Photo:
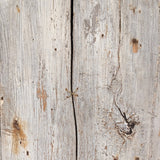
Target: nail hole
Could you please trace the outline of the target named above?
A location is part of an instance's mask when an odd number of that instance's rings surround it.
[[[56,51],[57,51],[57,48],[53,49]]]
[[[104,34],[101,34],[102,39],[104,36]]]
[[[134,38],[132,39],[132,43],[137,44],[138,42],[138,40]]]
[[[26,151],[26,155],[29,156],[29,151]]]
[[[135,157],[135,160],[139,160],[139,157]]]

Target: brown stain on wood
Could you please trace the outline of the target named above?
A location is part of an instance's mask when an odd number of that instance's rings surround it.
[[[51,142],[51,152],[53,155],[54,147],[53,145],[54,141],[53,140],[53,143]]]
[[[138,40],[134,38],[132,40],[132,49],[133,53],[137,53],[138,51]]]
[[[107,38],[108,29],[108,25],[106,25],[106,30],[105,35]]]
[[[115,156],[111,156],[113,157],[113,160],[118,160],[118,156],[114,157]]]
[[[160,130],[158,136],[160,137]]]
[[[135,160],[139,160],[139,157],[135,157]]]
[[[16,10],[17,8],[18,13],[20,13],[20,9],[18,5],[16,5]]]
[[[134,11],[132,12],[135,13],[136,9],[136,7],[133,7],[131,4],[130,6],[130,10]]]
[[[41,100],[40,101],[41,108],[43,103],[43,111],[45,111],[47,106],[47,95],[46,91],[43,86],[42,84],[40,88],[40,84],[38,84],[37,93],[37,98]]]
[[[24,126],[23,126],[21,121],[19,120],[17,119],[19,118],[14,118],[12,124],[13,129],[12,132],[12,141],[13,149],[13,153],[18,154],[19,152],[20,146],[24,148],[25,149],[28,143],[27,141],[27,137],[25,133],[24,132]]]

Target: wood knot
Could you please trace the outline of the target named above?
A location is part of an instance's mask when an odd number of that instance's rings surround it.
[[[23,126],[21,121],[19,119],[15,118],[14,117],[12,124],[13,129],[12,132],[12,142],[13,146],[12,150],[13,148],[13,153],[18,154],[20,150],[20,146],[24,148],[26,148],[27,144],[28,144],[27,139],[27,137],[24,131],[24,126]]]
[[[18,120],[14,119],[13,124],[13,128],[17,130],[20,130],[19,123],[18,125]]]

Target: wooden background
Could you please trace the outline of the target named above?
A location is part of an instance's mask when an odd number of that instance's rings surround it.
[[[90,0],[88,1],[82,0],[0,0],[0,103],[1,109],[0,160],[59,160],[160,160],[160,44],[160,0]],[[114,127],[116,123],[123,121],[122,117],[116,107],[114,101],[115,97],[118,106],[125,112],[128,117],[134,113],[139,119],[139,124],[134,127],[135,134],[129,139],[119,134],[118,129]],[[76,91],[71,96],[69,91]],[[74,36],[71,42],[71,35]]]

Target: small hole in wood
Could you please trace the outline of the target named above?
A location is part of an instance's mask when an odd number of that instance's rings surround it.
[[[135,157],[135,160],[140,160],[139,157]]]
[[[138,42],[138,40],[134,38],[132,39],[132,43],[137,44]]]
[[[26,151],[26,155],[29,156],[29,151]]]
[[[56,51],[57,51],[57,48],[53,49]]]
[[[141,13],[141,10],[139,10],[139,13]]]
[[[1,101],[2,100],[5,98],[1,97]]]
[[[104,34],[101,34],[102,39],[104,36]]]

